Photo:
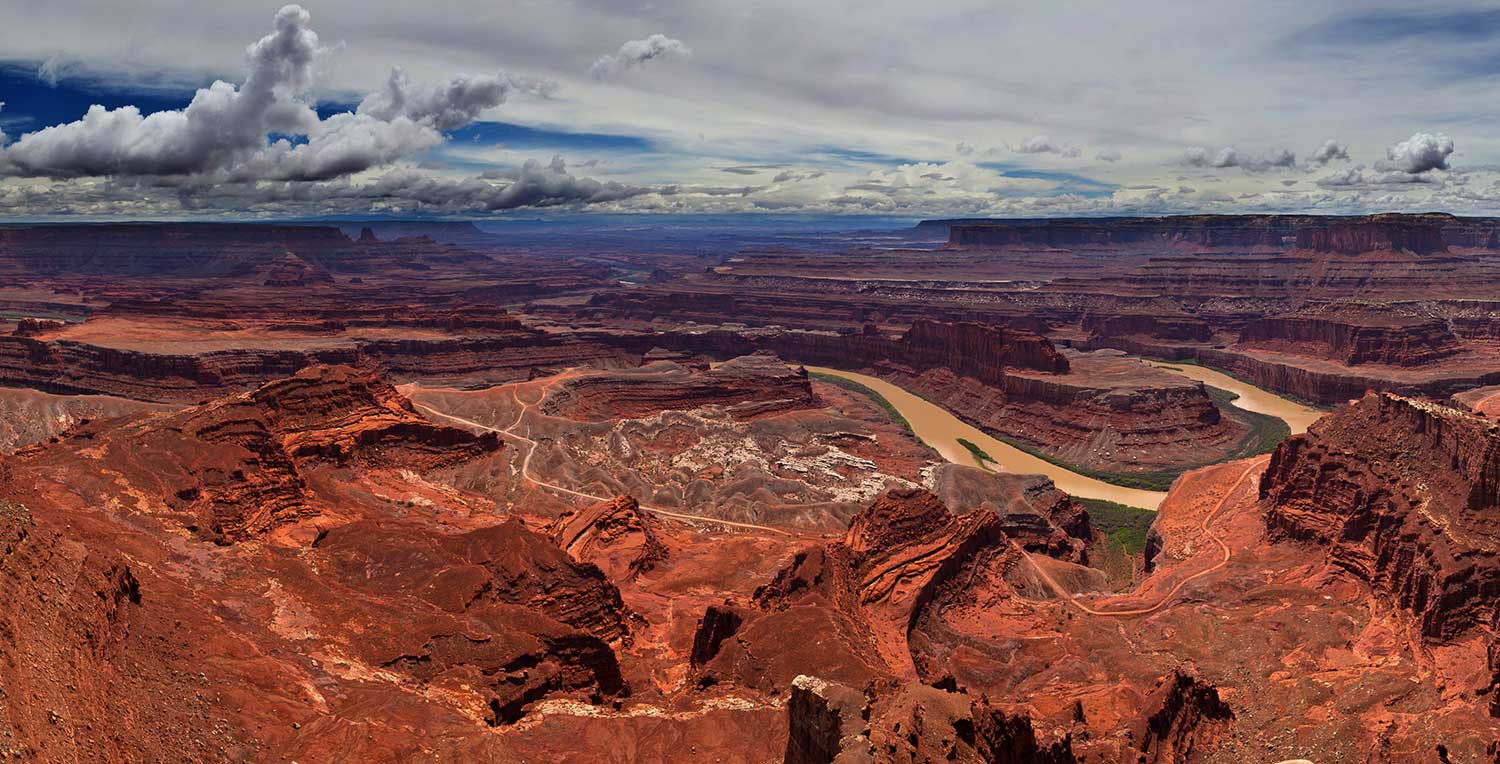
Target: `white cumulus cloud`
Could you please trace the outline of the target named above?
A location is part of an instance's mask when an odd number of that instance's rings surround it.
[[[1449,170],[1448,158],[1455,150],[1454,140],[1441,133],[1431,133],[1419,132],[1414,134],[1409,139],[1392,144],[1387,151],[1387,159],[1376,163],[1376,169],[1417,175],[1434,170]]]
[[[674,57],[683,58],[691,56],[691,50],[681,41],[658,33],[643,39],[626,41],[616,53],[601,56],[590,68],[590,74],[596,79],[602,81],[629,69],[638,67],[651,60]]]
[[[460,76],[438,86],[412,85],[402,70],[394,70],[384,89],[366,97],[355,112],[341,112],[321,120],[307,96],[318,59],[325,51],[311,25],[311,15],[299,5],[286,5],[275,15],[274,30],[246,49],[246,78],[239,86],[221,80],[197,91],[187,108],[145,114],[133,105],[114,109],[93,105],[82,119],[29,133],[0,152],[0,173],[57,178],[104,176],[205,177],[221,181],[319,181],[364,172],[443,144],[443,132],[469,125],[486,109],[500,105],[514,92],[549,94],[557,87],[548,81],[507,75]]]
[[[1336,140],[1329,139],[1309,156],[1309,162],[1321,166],[1325,166],[1335,160],[1349,161],[1350,157],[1347,146]]]

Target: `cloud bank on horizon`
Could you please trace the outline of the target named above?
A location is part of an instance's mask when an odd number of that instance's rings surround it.
[[[103,0],[67,0],[43,5],[1,0],[12,23],[0,37],[0,217],[272,217],[352,214],[479,215],[526,208],[639,212],[785,212],[927,216],[1030,216],[1255,211],[1359,212],[1389,210],[1500,211],[1500,147],[1475,104],[1490,85],[1483,42],[1459,33],[1465,6],[1428,8],[1420,19],[1401,8],[1337,1],[1313,11],[1293,2],[1228,2],[1165,13],[1090,1],[1095,22],[1081,27],[1050,7],[1012,18],[974,0],[939,9],[839,11],[840,2],[799,8],[707,0],[622,9],[604,1],[528,8],[455,0],[415,9],[386,0],[207,11],[181,0],[126,12]],[[1206,46],[1197,33],[1240,19],[1257,22],[1236,38]],[[255,41],[234,37],[256,18],[271,29]]]

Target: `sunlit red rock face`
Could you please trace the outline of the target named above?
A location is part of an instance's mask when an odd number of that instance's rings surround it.
[[[1388,394],[1373,394],[1321,421],[1305,435],[1286,442],[1275,452],[1260,491],[1269,505],[1268,524],[1276,536],[1322,543],[1333,560],[1384,592],[1416,617],[1423,636],[1441,643],[1495,623],[1495,599],[1487,593],[1500,591],[1500,536],[1490,515],[1500,506],[1500,425],[1456,409]]]
[[[985,598],[1021,553],[993,508],[984,505],[963,516],[954,516],[938,497],[919,488],[888,491],[854,517],[842,541],[809,546],[799,550],[772,580],[755,592],[754,603],[733,616],[744,623],[735,627],[732,638],[715,637],[716,647],[700,661],[699,681],[770,688],[787,686],[806,665],[819,665],[822,678],[859,686],[876,677],[917,678],[923,676],[924,647],[909,643],[909,632],[925,610],[953,597]],[[1034,521],[1052,531],[1017,535],[1045,549],[1048,537],[1067,535],[1042,514]],[[777,635],[788,633],[817,634],[812,640],[784,640]],[[699,629],[719,629],[717,619],[705,619]],[[1058,542],[1064,552],[1078,554],[1071,544]]]
[[[94,423],[0,461],[0,580],[9,594],[0,611],[0,694],[28,701],[0,706],[0,744],[11,757],[42,761],[408,760],[419,753],[460,761],[487,744],[474,729],[514,722],[535,700],[558,695],[589,703],[628,693],[613,647],[631,642],[630,615],[607,576],[514,520],[502,521],[491,502],[438,481],[464,467],[501,456],[496,438],[427,422],[387,384],[350,368],[316,368],[245,394],[175,413],[145,413]]]
[[[655,527],[655,521],[631,496],[621,496],[606,502],[600,502],[575,512],[566,513],[554,522],[550,535],[553,541],[575,559],[597,565],[613,580],[629,580],[647,571],[670,555]]]
[[[24,450],[17,455],[18,463],[36,463],[60,472],[81,454],[96,454],[109,460],[109,467],[140,481],[157,510],[202,537],[224,544],[254,538],[300,518],[338,510],[320,503],[303,475],[305,463],[419,470],[438,469],[499,450],[495,435],[477,437],[464,430],[428,423],[389,384],[349,367],[315,367],[248,393],[170,414],[144,414],[121,420],[99,420],[69,432],[58,443]]]
[[[1009,711],[963,693],[912,683],[884,683],[863,691],[805,675],[794,680],[788,705],[788,740],[785,764],[947,761],[969,764],[1013,763],[1040,764],[1072,764],[1076,761],[1067,732],[1039,735],[1023,711]]]

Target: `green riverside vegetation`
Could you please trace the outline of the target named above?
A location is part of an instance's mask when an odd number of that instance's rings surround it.
[[[957,438],[957,443],[966,449],[972,454],[979,465],[988,469],[987,463],[999,465],[999,462],[978,445],[964,438]]]
[[[1131,555],[1141,554],[1145,549],[1148,531],[1157,514],[1153,511],[1100,499],[1075,498],[1075,501],[1084,507],[1089,514],[1092,527],[1103,537],[1112,548],[1118,548]]]
[[[868,398],[883,410],[891,421],[904,427],[908,430],[912,429],[910,423],[890,401],[877,391],[859,382],[839,376],[825,373],[810,372],[811,377],[818,380],[862,395]]]

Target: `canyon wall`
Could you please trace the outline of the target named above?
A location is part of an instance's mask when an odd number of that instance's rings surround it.
[[[1409,215],[1391,214],[1357,218],[1325,219],[1303,223],[1297,227],[1295,247],[1301,249],[1350,255],[1374,251],[1399,251],[1421,254],[1444,252],[1448,249],[1444,237],[1444,224],[1450,218],[1436,215]]]
[[[1046,338],[1026,331],[969,322],[953,323],[918,321],[901,337],[892,337],[867,324],[862,332],[758,331],[711,330],[706,332],[672,332],[659,335],[659,344],[677,349],[727,356],[747,355],[762,349],[796,362],[858,369],[889,363],[913,369],[946,367],[996,386],[1008,379],[1007,369],[1026,369],[1051,374],[1067,373],[1070,362]]]
[[[1357,254],[1369,251],[1401,251],[1419,254],[1444,252],[1450,243],[1460,247],[1494,247],[1500,222],[1489,218],[1459,218],[1443,214],[1388,214],[1349,217],[1290,215],[1192,215],[1151,218],[1089,218],[1034,220],[958,220],[949,225],[950,248],[1041,247],[1076,249],[1122,247],[1223,249],[1265,251],[1285,251],[1294,248],[1328,253]]]
[[[1500,534],[1492,518],[1500,503],[1500,427],[1484,418],[1428,402],[1384,393],[1373,393],[1319,421],[1307,433],[1284,442],[1273,454],[1260,488],[1273,538],[1312,541],[1325,549],[1330,560],[1365,581],[1414,616],[1424,637],[1440,643],[1494,623],[1500,598]]]
[[[1330,311],[1319,314],[1286,315],[1269,317],[1250,322],[1241,333],[1240,343],[1275,350],[1285,347],[1293,353],[1312,345],[1311,353],[1350,366],[1369,363],[1402,366],[1420,366],[1458,353],[1462,348],[1444,320],[1411,318],[1386,314],[1339,313]]]
[[[1156,218],[1119,218],[992,221],[961,223],[950,226],[949,247],[1005,247],[1010,246],[1070,248],[1136,247],[1178,247],[1274,250],[1285,249],[1302,219],[1296,216],[1261,215],[1227,216],[1191,215]]]
[[[1225,371],[1260,387],[1321,405],[1341,404],[1373,390],[1382,390],[1408,395],[1443,397],[1478,386],[1500,383],[1500,370],[1455,371],[1450,375],[1435,375],[1419,380],[1397,379],[1376,374],[1312,369],[1225,348],[1172,344],[1134,337],[1091,338],[1088,347],[1117,349],[1131,354],[1167,360],[1187,360]]]
[[[360,340],[304,349],[249,348],[185,354],[164,354],[108,347],[64,339],[49,340],[20,336],[0,336],[0,384],[64,394],[102,394],[155,402],[195,402],[294,374],[300,369],[317,364],[369,365],[401,378],[495,383],[527,379],[538,370],[554,370],[581,365],[608,367],[634,365],[639,359],[627,351],[562,336],[522,330],[499,336],[459,337],[448,339],[396,339]]]

